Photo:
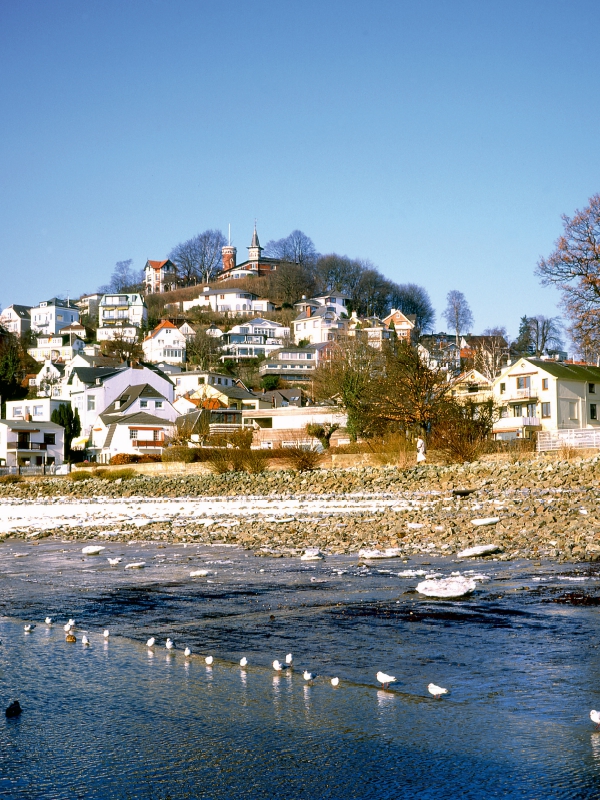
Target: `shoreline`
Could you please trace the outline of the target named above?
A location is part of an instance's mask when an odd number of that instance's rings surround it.
[[[361,549],[398,548],[401,555],[451,556],[468,547],[484,544],[497,544],[501,551],[492,557],[501,559],[524,558],[576,562],[600,560],[600,462],[595,458],[552,462],[536,459],[513,463],[475,462],[471,464],[445,466],[429,465],[401,470],[391,467],[365,467],[300,473],[280,470],[261,474],[231,473],[223,475],[157,476],[137,475],[130,479],[114,482],[96,478],[75,482],[67,478],[41,478],[13,484],[0,484],[0,542],[51,537],[63,540],[151,541],[236,545],[264,556],[294,555],[311,546],[332,554],[357,553]],[[457,490],[473,490],[463,498],[452,493]],[[487,520],[489,524],[473,524],[473,520]]]

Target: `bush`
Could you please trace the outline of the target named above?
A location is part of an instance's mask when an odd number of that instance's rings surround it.
[[[269,459],[269,450],[249,450],[244,454],[243,467],[246,471],[252,474],[260,474],[268,469]]]
[[[110,465],[119,465],[132,464],[139,463],[141,457],[137,454],[120,453],[110,458]]]
[[[0,476],[0,484],[15,484],[23,481],[22,477],[16,474],[8,474],[6,475]]]
[[[69,477],[71,481],[78,482],[88,480],[93,477],[92,473],[83,470],[79,470],[70,473]]]
[[[103,479],[105,478],[108,471],[107,469],[98,468],[94,468],[92,472],[93,477],[97,479]]]
[[[368,446],[376,462],[382,465],[393,465],[404,468],[415,463],[416,445],[406,439],[405,434],[396,432],[397,433],[390,433],[381,438],[376,438],[368,441]]]
[[[193,463],[196,459],[196,449],[185,446],[171,446],[163,450],[161,458],[162,462],[172,462]]]
[[[142,464],[145,463],[160,463],[162,459],[161,455],[155,454],[140,454],[138,463]]]
[[[103,476],[103,478],[110,481],[123,480],[128,480],[137,477],[135,470],[131,469],[123,468],[125,469],[107,471]]]
[[[232,470],[229,454],[227,450],[220,450],[215,448],[210,450],[207,459],[208,464],[211,471],[216,474],[223,474]]]
[[[304,449],[300,447],[285,448],[286,455],[283,459],[285,464],[291,468],[300,472],[316,470],[323,459],[323,453],[313,449]]]

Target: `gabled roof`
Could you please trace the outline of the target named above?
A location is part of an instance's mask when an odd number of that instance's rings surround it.
[[[146,265],[156,270],[160,270],[163,267],[168,264],[175,266],[169,259],[162,260],[164,261],[147,260]]]
[[[175,425],[175,422],[144,412],[138,412],[118,418],[113,417],[110,424],[121,425],[148,425],[165,427],[171,427]]]
[[[5,309],[6,312],[11,309],[14,310],[17,315],[22,318],[30,318],[30,313],[31,307],[25,306],[26,305],[13,304]]]
[[[104,411],[100,416],[102,420],[106,423],[105,417],[110,418],[118,417],[121,418],[126,410],[139,398],[152,398],[162,400],[168,402],[164,395],[149,384],[138,384],[126,388]]]
[[[0,419],[0,423],[11,429],[15,429],[15,428],[32,432],[40,430],[42,428],[46,429],[48,428],[58,430],[64,430],[63,426],[57,424],[52,422],[44,421],[34,423],[21,420],[10,420]]]
[[[569,364],[547,360],[530,358],[526,358],[525,361],[534,366],[545,371],[554,377],[565,380],[600,383],[600,367]]]
[[[300,315],[293,321],[300,321],[308,319],[313,319],[317,317],[323,317],[332,315],[335,317],[339,317],[335,311],[328,311],[328,306],[320,306],[316,307],[310,306],[315,309],[311,312],[310,316],[304,311],[300,313]]]
[[[100,378],[101,382],[114,375],[126,368],[126,364],[119,367],[75,367],[72,372],[69,378],[69,384],[73,382],[73,377],[75,374],[82,383],[90,385],[95,384],[98,378]]]
[[[176,325],[167,320],[163,320],[145,337],[144,341],[147,341],[152,338],[156,335],[162,330],[167,329],[179,330]]]

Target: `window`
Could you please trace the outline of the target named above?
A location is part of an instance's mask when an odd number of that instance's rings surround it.
[[[535,403],[529,403],[531,404],[527,404],[527,416],[530,417],[536,417],[537,407]]]
[[[569,420],[578,420],[578,405],[577,401],[569,401]]]
[[[500,386],[500,392],[501,394],[505,393],[506,389],[506,383],[501,383]]]
[[[588,390],[590,394],[595,394],[595,383],[589,383],[588,386]]]
[[[96,403],[95,402],[96,399],[94,395],[89,395],[87,398],[87,411],[95,411],[96,407]]]
[[[163,402],[161,401],[155,401],[155,408],[157,409],[161,409],[163,406]]]
[[[542,416],[542,418],[550,418],[551,414],[551,404],[548,402],[546,402],[541,404]]]
[[[148,408],[148,401],[146,400],[140,400],[140,408],[144,408],[144,409]]]
[[[549,386],[549,379],[547,378],[543,378],[542,381],[542,390],[548,390]]]
[[[136,429],[130,429],[129,432],[131,441],[132,440],[137,440],[138,436],[138,430]]]
[[[43,406],[39,405],[35,405],[34,407],[33,405],[33,416],[43,416]]]
[[[522,416],[522,407],[520,404],[516,404],[513,409],[513,413],[514,417],[518,417]]]
[[[500,418],[508,418],[509,414],[508,411],[508,407],[504,406],[500,408]]]
[[[155,441],[159,441],[161,438],[161,431],[159,430],[154,430],[153,433],[153,440]]]
[[[54,433],[44,433],[44,443],[47,445],[54,445],[56,442],[56,434]]]
[[[528,376],[526,377],[517,377],[517,389],[520,390],[529,389],[530,385],[530,377]]]
[[[592,420],[596,420],[598,419],[597,414],[597,404],[593,403],[595,404],[590,404],[590,419]]]
[[[23,415],[23,411],[22,407],[13,407],[13,418],[19,417]]]

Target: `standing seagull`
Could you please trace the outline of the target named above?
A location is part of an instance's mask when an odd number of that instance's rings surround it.
[[[595,710],[591,710],[590,713],[590,717],[592,721],[596,724],[597,728],[600,728],[600,712],[599,712]]]
[[[432,694],[435,698],[440,699],[442,695],[447,694],[448,690],[439,686],[435,685],[434,683],[430,683],[427,688],[430,694]]]
[[[108,639],[110,634],[108,629],[105,629],[103,633],[104,638],[107,639]]]
[[[52,618],[48,616],[48,617],[45,618],[45,622],[48,626],[52,625]]]
[[[25,632],[31,632],[37,626],[34,624],[26,624],[24,627]]]
[[[167,638],[165,647],[169,650],[173,649],[175,646],[173,642],[170,638]]]
[[[383,688],[387,689],[390,683],[396,682],[396,677],[387,674],[381,671],[379,671],[376,676],[376,678],[383,686]]]
[[[310,682],[312,681],[314,677],[312,673],[307,670],[306,669],[303,673],[303,677],[305,681]]]
[[[210,666],[213,662],[214,660],[213,656],[207,656],[205,659],[205,663]]]
[[[248,663],[248,659],[246,657],[242,657],[239,662],[241,667],[246,667]]]
[[[146,645],[148,648],[152,648],[155,644],[155,640],[156,641],[154,637],[152,637],[147,640]]]
[[[283,669],[283,665],[278,661],[280,660],[274,660],[273,663],[273,669],[276,671],[280,671]]]
[[[188,647],[186,647],[184,651],[184,656],[189,657],[191,654],[191,649]]]
[[[285,661],[287,665],[291,665],[293,660],[293,658],[292,653],[288,653],[285,658]]]
[[[85,635],[83,635],[82,638],[82,643],[84,646],[88,646],[90,643],[88,637]]]
[[[339,677],[333,677],[331,680],[331,685],[335,687],[337,687],[339,684]]]

